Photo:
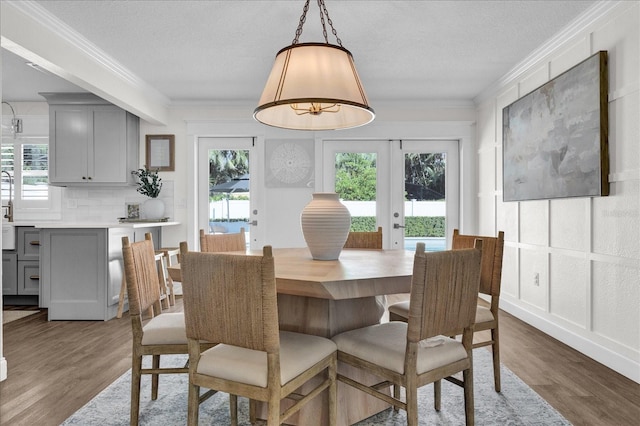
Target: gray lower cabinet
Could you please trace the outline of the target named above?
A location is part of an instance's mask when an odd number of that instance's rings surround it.
[[[38,296],[40,292],[40,285],[39,262],[37,261],[18,261],[18,294],[25,295],[33,295]]]
[[[17,295],[18,284],[17,273],[18,273],[17,266],[17,254],[13,251],[3,251],[2,260],[2,294],[6,296],[9,295]]]
[[[156,246],[160,245],[160,227],[155,227],[143,228],[43,228],[41,235],[42,253],[41,262],[43,286],[43,297],[47,300],[49,320],[108,320],[116,316],[119,294],[123,278],[122,247],[121,238],[126,235],[133,241],[144,239],[145,232],[152,232]]]
[[[39,252],[40,246],[40,230],[33,227],[20,226],[15,228],[16,236],[16,250],[7,251],[3,251],[3,256],[2,291],[5,304],[38,304],[40,292]],[[40,307],[47,307],[41,304]]]

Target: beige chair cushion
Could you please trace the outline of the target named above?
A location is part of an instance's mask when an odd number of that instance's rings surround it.
[[[184,315],[183,313],[163,313],[149,320],[143,327],[142,345],[180,344],[187,344]]]
[[[407,328],[407,323],[396,321],[387,323],[379,324],[338,334],[332,339],[337,345],[339,351],[352,355],[403,375],[404,368]],[[466,358],[467,354],[461,342],[444,336],[438,336],[421,342],[418,350],[417,373],[421,374],[447,364]]]
[[[494,320],[493,314],[492,313],[489,308],[482,306],[478,306],[476,311],[475,322],[476,323],[490,322]]]
[[[399,315],[405,318],[408,318],[409,314],[409,301],[402,301],[404,302],[399,302],[391,305],[388,307],[388,311],[395,314]]]
[[[261,387],[267,387],[267,354],[263,352],[224,344],[220,344],[202,353],[196,372],[203,374],[224,379]],[[324,358],[336,351],[336,344],[328,339],[317,336],[290,332],[280,331],[280,348],[281,384],[284,385]]]
[[[478,306],[477,308],[475,320],[476,323],[489,322],[494,320],[493,315],[489,308],[482,306]],[[408,318],[409,308],[409,301],[403,301],[405,302],[400,302],[390,305],[388,309],[390,313],[392,313]]]

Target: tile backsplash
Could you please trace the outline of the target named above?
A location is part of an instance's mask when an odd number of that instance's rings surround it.
[[[117,222],[118,218],[127,216],[126,209],[126,203],[140,203],[143,214],[142,204],[149,198],[137,193],[136,188],[132,187],[98,187],[92,188],[70,187],[62,188],[61,220],[65,222]],[[163,186],[159,198],[165,203],[165,217],[174,218],[174,182],[162,179]]]

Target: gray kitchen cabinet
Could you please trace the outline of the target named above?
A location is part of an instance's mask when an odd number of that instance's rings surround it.
[[[3,251],[2,258],[2,293],[4,296],[11,295],[17,295],[17,290],[18,286],[17,279],[17,253],[14,251]]]
[[[32,227],[21,227],[16,227],[17,233],[17,244],[18,260],[28,261],[39,260],[40,236],[40,229]]]
[[[43,297],[47,300],[49,320],[107,320],[116,316],[120,289],[124,274],[122,258],[122,236],[128,236],[133,242],[144,238],[144,232],[152,232],[156,246],[160,246],[160,228],[151,226],[144,228],[42,228],[42,276],[44,293]]]
[[[8,251],[3,251],[3,277],[2,275],[4,303],[27,304],[39,304],[39,298],[41,291],[39,256],[40,240],[40,230],[33,227],[18,226],[14,229],[17,235],[16,240],[16,250]]]
[[[139,126],[139,118],[134,115],[91,94],[41,93],[47,100],[50,106],[49,173],[49,184],[63,186],[101,185],[106,186],[134,185],[137,179],[130,173],[138,168]]]
[[[37,261],[18,261],[18,294],[25,295],[33,295],[38,296],[40,292],[40,285],[39,262]]]

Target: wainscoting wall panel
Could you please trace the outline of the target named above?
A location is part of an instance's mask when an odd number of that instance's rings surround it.
[[[478,172],[479,233],[494,234],[499,230],[505,231],[501,307],[507,311],[635,381],[640,382],[640,226],[640,125],[637,118],[640,114],[640,2],[600,2],[583,21],[544,45],[502,80],[477,98]],[[611,194],[606,197],[530,201],[506,203],[502,201],[502,108],[600,50],[609,51],[609,137]],[[496,211],[487,210],[494,203]]]

